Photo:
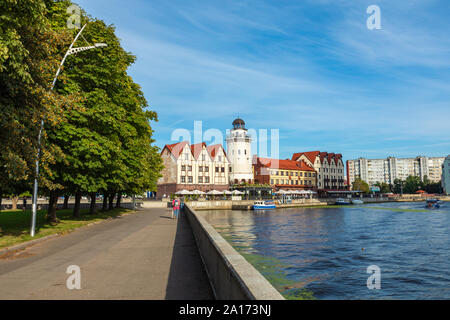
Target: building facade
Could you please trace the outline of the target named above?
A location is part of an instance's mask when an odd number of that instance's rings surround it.
[[[446,157],[442,165],[442,170],[441,179],[442,183],[443,191],[445,194],[450,195],[450,155]]]
[[[199,143],[191,146],[187,141],[165,146],[161,152],[161,156],[163,160],[164,168],[162,172],[162,176],[158,181],[158,193],[160,196],[173,194],[183,189],[190,190],[200,190],[206,192],[212,190],[227,190],[229,183],[229,173],[230,163],[224,150],[222,145],[214,145],[208,146],[204,143]]]
[[[444,161],[445,157],[427,157],[421,156],[414,158],[401,158],[389,157],[385,159],[370,159],[362,158],[347,161],[347,177],[350,187],[358,176],[372,186],[378,182],[393,184],[395,179],[405,180],[409,176],[419,176],[422,181],[426,175],[431,182],[439,182],[441,179],[442,169],[442,165]]]
[[[313,151],[311,152],[307,152],[295,153],[292,157],[292,161],[304,161],[309,166],[313,167],[317,175],[317,188],[319,191],[344,190],[346,189],[344,177],[345,177],[345,169],[341,154],[329,153],[327,152]]]
[[[313,167],[307,165],[304,161],[282,160],[278,159],[260,158],[255,156],[253,160],[255,183],[264,184],[270,184],[274,190],[279,190],[281,189],[288,190],[317,189],[317,176]]]
[[[242,119],[238,118],[232,122],[233,127],[230,131],[226,138],[227,144],[227,152],[230,163],[229,170],[229,180],[231,184],[249,183],[253,183],[254,176],[253,175],[252,161],[251,144],[251,138],[245,127],[245,123]]]

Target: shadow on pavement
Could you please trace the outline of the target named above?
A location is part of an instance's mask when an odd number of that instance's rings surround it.
[[[173,252],[165,298],[167,300],[209,300],[214,299],[211,287],[193,236],[191,228],[185,215],[182,211],[178,220]]]

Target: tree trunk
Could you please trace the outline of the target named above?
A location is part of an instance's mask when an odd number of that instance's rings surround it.
[[[91,199],[90,206],[90,210],[89,214],[94,215],[96,212],[96,193],[94,192],[89,194]]]
[[[102,211],[106,211],[107,210],[108,198],[106,191],[103,195],[103,200]]]
[[[68,204],[70,196],[71,195],[66,195],[65,194],[64,199],[63,209],[68,209]]]
[[[113,205],[115,193],[110,193],[109,196],[109,210],[112,210],[114,206]]]
[[[56,212],[57,206],[58,196],[56,192],[55,191],[51,191],[50,196],[47,213],[47,220],[51,223],[58,223],[59,221],[57,218]]]
[[[17,206],[19,199],[19,197],[17,196],[13,196],[12,199],[12,210],[17,210]]]
[[[75,202],[73,212],[73,217],[78,218],[80,217],[80,204],[82,195],[81,192],[77,191],[75,195]]]
[[[2,199],[3,199],[2,195],[2,191],[0,189],[0,211],[2,211]]]
[[[24,210],[25,212],[27,205],[27,198],[25,197],[23,197],[23,206],[22,210]]]
[[[117,196],[116,207],[116,208],[120,208],[122,196],[121,192],[119,192]]]

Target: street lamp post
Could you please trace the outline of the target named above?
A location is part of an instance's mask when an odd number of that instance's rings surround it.
[[[33,190],[32,218],[31,225],[31,229],[30,233],[31,237],[34,237],[35,233],[36,220],[37,206],[38,188],[39,166],[39,162],[41,147],[41,140],[42,134],[44,127],[44,119],[41,119],[40,128],[38,136],[38,145],[36,161],[35,168],[35,176]],[[74,39],[65,55],[64,56],[57,71],[52,83],[50,90],[51,91],[53,90],[62,67],[66,59],[70,55],[75,54],[80,52],[108,46],[104,43],[97,43],[92,46],[73,48],[73,46],[83,31],[87,24],[85,24],[81,29]]]

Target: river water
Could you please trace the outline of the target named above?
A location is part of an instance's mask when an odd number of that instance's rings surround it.
[[[203,213],[206,220],[273,284],[286,297],[292,299],[450,299],[450,203],[446,203],[441,209],[424,209],[424,203],[390,203],[322,208],[300,208],[280,209],[260,212],[211,210]],[[367,285],[368,279],[372,274],[366,269],[373,264],[380,268],[380,289],[369,289]],[[375,284],[372,276],[370,283]]]

